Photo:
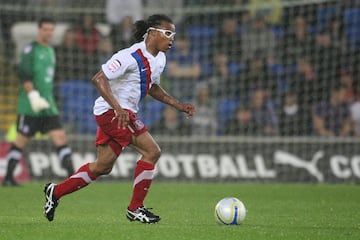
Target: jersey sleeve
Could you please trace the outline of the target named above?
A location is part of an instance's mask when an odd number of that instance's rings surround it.
[[[31,45],[27,45],[23,50],[22,54],[21,52],[21,57],[19,65],[19,75],[20,79],[22,82],[27,81],[32,81],[33,75],[33,46]]]
[[[111,80],[119,78],[124,75],[129,67],[132,63],[131,58],[125,51],[123,52],[120,51],[112,56],[107,62],[102,65],[102,70],[107,78],[111,81]]]

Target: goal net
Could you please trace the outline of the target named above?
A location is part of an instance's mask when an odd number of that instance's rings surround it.
[[[37,19],[52,16],[56,21],[56,27],[52,41],[56,54],[56,69],[54,81],[54,93],[60,112],[62,123],[71,142],[76,166],[96,158],[93,142],[96,126],[92,112],[92,105],[99,94],[89,80],[112,54],[132,43],[131,27],[135,21],[156,13],[165,13],[173,19],[177,32],[173,46],[167,53],[167,65],[161,77],[161,85],[169,93],[182,101],[193,103],[198,111],[192,119],[147,96],[141,103],[138,116],[147,126],[164,151],[158,169],[158,179],[273,181],[358,182],[360,178],[360,154],[358,150],[360,131],[360,2],[355,0],[349,1],[327,0],[298,1],[286,0],[172,1],[142,0],[138,1],[83,0],[75,1],[53,0],[16,0],[0,2],[0,141],[5,144],[13,141],[16,135],[16,113],[17,97],[20,84],[17,69],[21,53],[26,45],[37,38]],[[63,172],[55,162],[56,156],[47,135],[37,134],[28,148],[26,157],[30,173],[35,178],[62,177]],[[115,178],[128,178],[138,154],[128,151],[120,158],[111,175]]]

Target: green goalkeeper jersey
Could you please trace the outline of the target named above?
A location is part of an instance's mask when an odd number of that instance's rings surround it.
[[[26,92],[22,85],[20,88],[20,95],[18,100],[17,111],[18,114],[32,116],[51,116],[58,115],[58,111],[53,95],[53,85],[55,69],[55,52],[53,48],[49,46],[45,46],[38,43],[35,41],[25,47],[21,55],[21,60],[19,66],[19,75],[22,82],[29,80],[34,84],[34,89],[38,91],[42,97],[46,99],[50,105],[50,107],[39,112],[35,113],[32,109]]]

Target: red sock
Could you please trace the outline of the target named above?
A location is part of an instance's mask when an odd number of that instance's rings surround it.
[[[133,193],[131,201],[129,207],[130,210],[134,210],[139,207],[143,206],[143,202],[147,194],[151,184],[153,178],[154,172],[154,165],[151,163],[141,160],[140,159],[137,163],[134,175],[134,182]]]
[[[71,176],[62,182],[58,184],[57,185],[54,190],[54,194],[57,199],[59,199],[63,196],[67,194],[69,194],[82,188],[86,186],[96,179],[97,177],[90,171],[89,167],[89,163],[87,163],[80,167],[77,172],[76,172]]]

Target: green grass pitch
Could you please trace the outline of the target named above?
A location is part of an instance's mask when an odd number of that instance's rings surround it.
[[[125,217],[125,211],[131,194],[132,182],[113,182],[99,181],[77,192],[62,198],[56,212],[54,222],[48,222],[43,216],[43,209],[44,199],[42,183],[30,183],[17,188],[10,188],[0,187],[0,239],[4,240],[13,239],[19,240],[24,239],[70,239],[98,240],[103,239],[157,239],[162,240],[193,239],[197,240],[222,239],[277,239],[319,239],[360,239],[360,191],[359,186],[353,185],[274,184],[214,183],[181,183],[173,182],[169,183],[154,181],[146,201],[147,207],[154,207],[153,211],[161,216],[162,220],[157,224],[148,225],[135,222],[129,222]],[[242,225],[236,226],[218,225],[214,220],[214,206],[222,197],[234,196],[242,200],[248,209],[246,220]]]

